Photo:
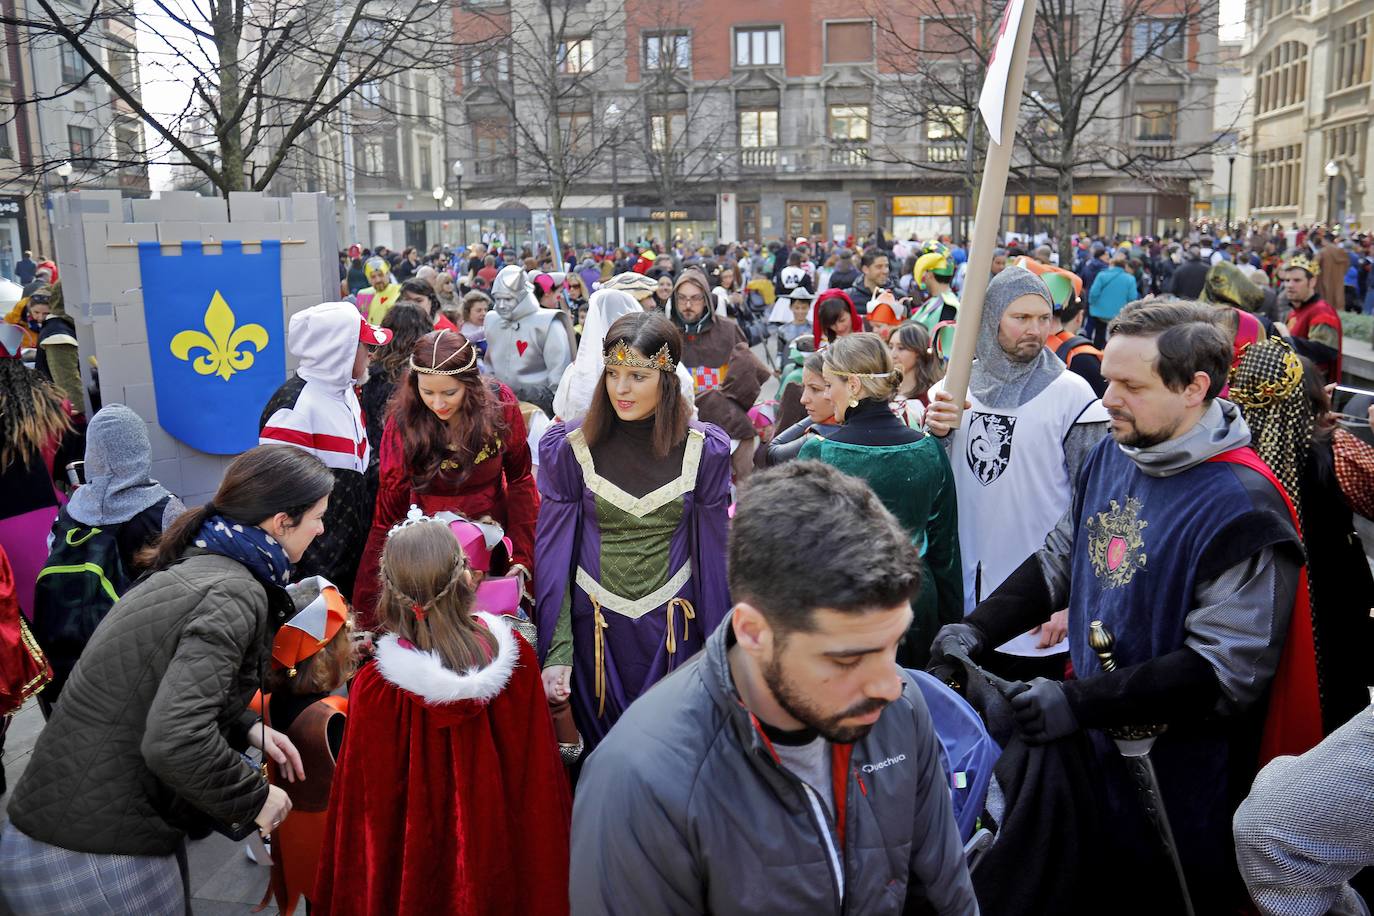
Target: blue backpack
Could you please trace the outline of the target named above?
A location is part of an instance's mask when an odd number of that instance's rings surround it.
[[[984,808],[995,765],[1002,750],[989,735],[980,716],[967,701],[935,677],[923,671],[906,669],[907,674],[921,693],[930,712],[942,749],[942,759],[951,792],[954,814],[960,831],[961,841],[966,842],[973,836]]]

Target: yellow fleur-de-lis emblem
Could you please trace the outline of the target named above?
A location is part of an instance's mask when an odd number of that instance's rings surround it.
[[[182,360],[190,360],[191,350],[204,349],[205,355],[196,358],[192,363],[194,370],[201,375],[217,374],[226,381],[237,371],[248,369],[254,364],[255,353],[244,347],[250,343],[259,354],[269,342],[268,332],[260,324],[251,324],[235,327],[235,316],[220,293],[216,290],[204,317],[206,333],[196,330],[182,331],[173,337],[169,348],[175,357]]]

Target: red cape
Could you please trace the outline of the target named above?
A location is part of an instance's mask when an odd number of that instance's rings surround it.
[[[1303,564],[1287,634],[1278,668],[1271,686],[1260,750],[1260,768],[1276,756],[1303,754],[1322,740],[1322,722],[1317,680],[1315,647],[1310,606],[1307,567]],[[1301,539],[1301,526],[1289,495],[1270,469],[1252,448],[1244,447],[1219,454],[1208,460],[1239,464],[1260,473],[1273,485],[1283,498],[1295,530]]]
[[[311,913],[377,914],[382,913],[546,914],[567,915],[571,800],[533,649],[503,624],[488,624],[495,633],[500,626],[513,641],[510,677],[492,698],[432,702],[385,679],[381,669],[399,650],[391,636],[382,641],[378,657],[359,672],[350,691],[350,717],[330,796],[329,813]]]

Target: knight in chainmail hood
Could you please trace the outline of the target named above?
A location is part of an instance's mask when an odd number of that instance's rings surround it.
[[[945,437],[956,481],[966,611],[992,592],[1014,570],[1021,559],[1033,553],[1069,507],[1078,470],[1089,451],[1107,432],[1108,415],[1086,380],[1072,372],[1045,345],[1052,323],[1053,299],[1043,279],[1022,267],[1006,267],[988,285],[968,393],[971,408],[965,412],[962,424]],[[943,390],[943,380],[931,388],[932,393]]]

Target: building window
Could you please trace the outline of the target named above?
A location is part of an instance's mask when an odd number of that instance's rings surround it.
[[[1333,48],[1332,91],[1337,91],[1366,83],[1369,79],[1369,59],[1368,18],[1361,18],[1337,29],[1334,34]]]
[[[135,50],[112,42],[107,51],[107,61],[108,69],[115,82],[132,94],[137,95],[139,89],[135,61]]]
[[[376,139],[365,139],[362,144],[362,171],[371,176],[380,176],[383,170],[384,159],[381,141]]]
[[[380,107],[382,98],[381,88],[379,83],[375,81],[371,81],[360,84],[359,88],[360,100],[365,107]]]
[[[510,127],[507,122],[494,118],[474,119],[472,126],[473,145],[476,159],[475,169],[477,174],[496,174],[498,163],[510,155]]]
[[[591,72],[593,59],[593,46],[591,37],[564,41],[559,44],[557,59],[559,73],[573,75]]]
[[[832,140],[851,141],[865,141],[869,139],[869,105],[832,105],[829,109],[829,135]]]
[[[944,56],[965,57],[970,56],[979,33],[974,17],[965,15],[949,15],[945,16],[922,17],[920,21],[920,49],[939,53]]]
[[[1134,24],[1132,40],[1134,58],[1139,60],[1149,56],[1170,61],[1183,61],[1185,57],[1187,32],[1187,20],[1167,18],[1144,18]]]
[[[1308,50],[1306,46],[1294,41],[1279,44],[1262,58],[1257,69],[1256,94],[1256,113],[1261,114],[1301,103],[1305,100],[1308,77]]]
[[[486,48],[467,61],[466,74],[468,84],[476,85],[485,82],[498,82],[503,83],[509,81],[509,71],[510,53],[508,48]]]
[[[62,78],[65,83],[75,83],[83,79],[90,72],[86,61],[78,52],[75,46],[65,41],[61,46],[60,55]]]
[[[1311,10],[1311,0],[1265,0],[1256,6],[1260,10],[1261,22],[1267,22],[1275,18],[1292,13],[1300,15],[1308,15]]]
[[[562,147],[575,155],[586,155],[594,152],[595,148],[592,142],[592,119],[590,113],[578,112],[559,116],[560,129],[563,136]]]
[[[431,189],[433,185],[433,149],[431,141],[427,138],[418,140],[417,144],[418,160],[418,187],[422,189]]]
[[[1296,208],[1299,204],[1301,185],[1302,157],[1301,145],[1295,144],[1260,151],[1255,155],[1251,205],[1253,209],[1265,208]]]
[[[852,22],[825,22],[825,60],[826,64],[865,63],[874,61],[874,28],[872,19]]]
[[[772,148],[778,146],[778,111],[774,109],[763,109],[759,110],[743,110],[738,112],[739,132],[739,146],[743,148]]]
[[[667,33],[644,35],[644,69],[649,70],[674,70],[689,71],[691,66],[691,49],[690,36],[685,33]]]
[[[737,29],[735,33],[735,64],[739,67],[779,66],[782,62],[781,37],[781,27],[776,27],[757,29]]]
[[[70,158],[75,164],[89,166],[93,161],[95,154],[95,134],[93,128],[70,125],[67,128],[69,143],[69,152]]]
[[[0,111],[0,159],[13,159],[14,155],[13,146],[11,142],[10,127],[10,114],[7,108]]]
[[[956,106],[937,106],[927,115],[926,126],[927,142],[937,142],[961,140],[965,137],[967,118],[967,110]]]
[[[1135,106],[1136,139],[1140,141],[1154,142],[1171,141],[1175,140],[1178,104],[1172,101],[1137,102]]]
[[[1324,143],[1323,162],[1335,159],[1344,159],[1355,164],[1357,169],[1365,160],[1367,139],[1371,129],[1371,123],[1368,120],[1346,124],[1328,129],[1324,133]]]
[[[140,156],[141,136],[138,126],[124,123],[116,125],[115,134],[115,148],[117,157],[123,164],[133,164]]]
[[[650,115],[650,144],[653,151],[659,153],[667,152],[672,150],[677,139],[682,137],[685,131],[686,113],[669,113]]]

